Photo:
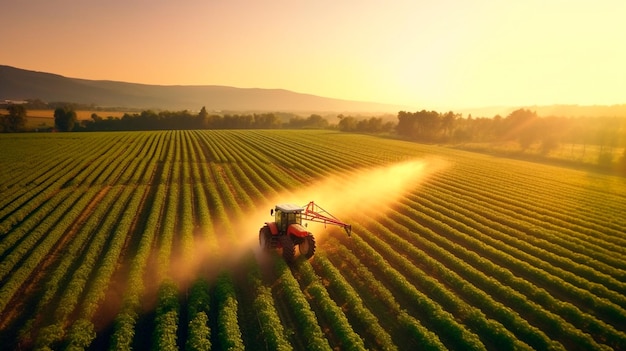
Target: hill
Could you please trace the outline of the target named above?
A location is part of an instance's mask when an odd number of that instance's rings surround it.
[[[146,109],[197,110],[204,106],[209,110],[252,111],[319,112],[351,112],[355,113],[376,112],[396,112],[404,107],[372,102],[353,101],[329,98],[314,95],[298,93],[282,89],[241,88],[213,85],[191,86],[171,85],[150,85],[113,81],[70,78],[55,74],[26,70],[0,64],[0,101],[9,100],[40,99],[47,102],[57,102],[62,101],[96,105],[103,107],[120,107]]]

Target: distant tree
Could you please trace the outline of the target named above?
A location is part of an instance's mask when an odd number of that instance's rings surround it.
[[[323,117],[317,114],[312,114],[307,118],[306,122],[306,126],[309,128],[318,128],[322,129],[328,127],[328,121]]]
[[[198,115],[198,127],[203,129],[208,127],[209,117],[209,115],[205,107],[206,106],[203,106],[200,111]]]
[[[405,137],[411,137],[413,129],[413,123],[414,123],[411,112],[403,111],[398,111],[398,122],[396,126],[396,131],[398,135]]]
[[[329,124],[327,120],[323,117],[317,114],[311,114],[307,119],[296,116],[289,119],[288,128],[293,128],[297,129],[302,128],[318,129],[322,129],[327,128]]]
[[[55,109],[54,114],[55,128],[60,131],[72,131],[77,121],[77,115],[75,111],[70,107],[59,107]]]
[[[289,117],[289,121],[287,125],[288,128],[304,128],[306,125],[306,119],[303,118],[299,116],[294,116],[290,118]]]
[[[385,122],[382,117],[374,117],[358,119],[358,118],[351,116],[345,116],[341,114],[337,116],[339,120],[337,127],[340,131],[347,132],[370,133],[387,133],[392,131],[395,127],[394,123],[390,121]]]
[[[279,118],[273,113],[267,113],[263,114],[254,114],[253,117],[254,120],[253,123],[254,128],[263,129],[277,129],[281,127],[281,122]]]
[[[396,126],[397,133],[402,136],[421,141],[429,141],[429,142],[437,140],[442,135],[442,120],[441,116],[438,112],[422,110],[414,113],[402,111],[398,112],[398,123]]]
[[[382,118],[372,117],[368,118],[370,119],[365,119],[361,121],[357,124],[357,129],[360,131],[368,133],[378,133],[382,132],[383,124]]]
[[[445,136],[449,138],[450,137],[452,136],[452,133],[454,129],[456,121],[460,116],[451,111],[448,112],[442,116],[441,121],[441,127]]]
[[[341,121],[339,121],[338,126],[339,130],[345,132],[352,132],[356,131],[357,127],[357,119],[351,116],[345,116],[341,114],[336,117]]]
[[[522,150],[525,150],[539,137],[536,122],[538,118],[536,112],[526,109],[519,109],[512,112],[505,118],[503,130],[505,134],[501,137],[505,140],[513,140],[517,139]]]
[[[503,129],[504,133],[503,138],[506,140],[513,140],[519,138],[521,134],[525,132],[538,117],[536,112],[526,109],[519,109],[510,113],[504,120],[504,124]]]
[[[8,115],[2,117],[0,124],[0,130],[7,132],[19,132],[24,130],[26,122],[26,109],[23,105],[17,104],[9,104],[7,107]]]
[[[213,114],[208,116],[207,123],[207,128],[212,129],[217,129],[222,128],[223,122],[223,117],[219,115],[215,114]]]

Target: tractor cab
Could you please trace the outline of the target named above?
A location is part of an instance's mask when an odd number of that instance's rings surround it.
[[[275,208],[271,210],[271,214],[275,215],[275,221],[277,228],[280,233],[286,233],[290,225],[295,224],[302,225],[302,213],[305,209],[303,207],[293,204],[278,204]]]

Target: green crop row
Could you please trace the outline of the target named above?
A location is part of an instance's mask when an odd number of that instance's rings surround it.
[[[0,342],[11,348],[104,348],[127,350],[144,346],[168,349],[327,349],[331,348],[382,349],[625,349],[626,302],[625,294],[626,197],[623,182],[616,178],[473,154],[440,147],[369,136],[322,131],[199,130],[146,132],[0,136],[0,145],[14,151],[0,155]],[[430,157],[442,159],[446,166],[386,205],[376,206],[375,217],[347,211],[341,219],[353,224],[353,239],[333,238],[339,231],[323,228],[315,258],[288,266],[276,254],[240,265],[241,257],[252,257],[258,233],[241,230],[269,200],[290,200],[293,192],[331,175],[349,188],[365,168]],[[111,301],[114,321],[102,334],[98,313]],[[177,274],[178,265],[190,267],[191,276]],[[121,304],[115,308],[116,294],[121,294]]]
[[[135,334],[135,327],[141,308],[141,300],[145,290],[144,275],[146,272],[147,266],[160,221],[166,198],[167,190],[165,185],[159,184],[153,186],[154,194],[152,203],[147,206],[149,215],[143,229],[139,232],[140,238],[136,252],[130,263],[129,272],[127,282],[127,287],[125,291],[121,308],[114,321],[114,330],[111,340],[111,348],[118,350],[131,350]],[[154,167],[154,173],[146,175],[151,180],[158,176]],[[151,162],[155,163],[158,161],[154,160]],[[160,151],[154,154],[159,155]]]
[[[51,280],[46,283],[46,292],[39,302],[42,310],[56,295],[59,301],[52,315],[47,318],[54,317],[50,320],[42,321],[48,325],[42,328],[40,335],[45,335],[45,342],[37,337],[36,344],[40,346],[48,346],[52,342],[59,342],[63,339],[68,317],[74,310],[89,278],[92,269],[105,241],[110,239],[108,235],[96,235],[100,225],[105,226],[105,233],[110,234],[109,230],[115,217],[125,205],[125,201],[115,201],[121,195],[121,191],[110,191],[104,197],[101,204],[74,236],[64,253],[63,258],[56,267]],[[52,339],[46,329],[57,331],[57,340]],[[115,215],[111,217],[104,217],[111,210]],[[108,219],[109,224],[103,224]]]
[[[331,297],[314,272],[311,266],[308,262],[300,262],[297,267],[297,271],[301,276],[301,285],[304,292],[311,296],[310,302],[315,304],[320,312],[322,318],[328,321],[329,325],[331,326],[338,341],[337,347],[344,350],[365,350],[365,346],[363,341],[359,335],[355,333],[344,312]]]
[[[384,250],[388,250],[391,246],[395,247],[398,254],[407,258],[407,263],[420,267],[439,282],[439,285],[431,280],[430,287],[424,288],[433,295],[439,297],[445,294],[436,292],[444,287],[448,287],[461,299],[465,301],[471,306],[459,310],[459,307],[454,308],[468,319],[478,317],[464,311],[467,309],[478,308],[491,318],[498,321],[509,330],[515,333],[518,338],[535,349],[543,349],[547,348],[558,349],[563,347],[548,338],[541,330],[532,326],[517,313],[507,306],[497,301],[486,291],[479,288],[463,278],[467,270],[473,268],[424,238],[420,238],[418,247],[413,245],[406,239],[395,234],[401,233],[407,229],[389,220],[369,224],[368,226],[376,233],[385,233],[381,238],[376,237],[367,232],[361,234],[367,242],[376,243],[377,247],[387,246]],[[501,337],[501,347],[511,346],[512,340],[503,333]],[[453,262],[466,270],[454,272],[455,266],[449,267],[449,262]],[[475,327],[480,329],[485,327],[480,319],[474,322]],[[416,277],[421,285],[423,280],[433,279],[428,277]],[[493,335],[492,341],[498,340],[498,335]],[[519,349],[524,346],[514,345]],[[437,253],[440,257],[434,256],[433,253]]]
[[[187,340],[185,346],[185,350],[211,350],[211,344],[210,337],[211,331],[208,323],[210,308],[210,286],[207,280],[200,278],[194,282],[189,292],[188,305],[187,303],[188,313],[188,331]]]
[[[300,337],[304,339],[308,349],[313,350],[332,350],[318,323],[318,319],[302,292],[299,284],[292,274],[291,271],[285,262],[281,260],[277,260],[275,264],[278,275],[278,281],[281,290],[279,298],[284,299],[287,305],[295,315],[297,329],[302,335]]]
[[[96,194],[96,189],[84,194],[75,192],[63,201],[60,206],[56,207],[51,216],[47,217],[21,243],[23,249],[19,247],[12,250],[9,254],[2,262],[2,271],[3,275],[11,273],[9,277],[5,280],[0,288],[0,311],[4,311],[14,295],[22,286],[27,279],[33,272],[48,256],[53,247],[62,237],[65,233],[66,227],[60,224],[63,217],[67,220],[77,217],[88,203]],[[14,270],[10,270],[19,262],[21,264]]]
[[[217,301],[218,311],[217,324],[219,339],[219,345],[221,349],[228,350],[242,350],[245,348],[243,342],[238,320],[238,302],[233,283],[230,277],[227,273],[221,274],[216,283],[216,288],[215,297]]]
[[[379,270],[381,275],[394,289],[396,294],[400,294],[406,298],[407,302],[406,309],[410,309],[410,313],[414,313],[419,315],[424,324],[440,332],[440,336],[443,342],[451,347],[465,349],[482,350],[486,349],[478,336],[470,331],[456,319],[454,315],[444,309],[444,307],[437,303],[424,292],[418,289],[408,281],[407,277],[388,263],[381,253],[377,251],[357,236],[354,240],[355,247],[362,251],[362,257],[368,257],[368,265]],[[365,231],[366,229],[360,226],[355,226],[353,230]]]
[[[506,252],[550,273],[560,277],[572,284],[585,289],[601,297],[606,297],[622,306],[626,306],[626,300],[621,293],[626,291],[626,285],[615,278],[621,276],[619,270],[600,262],[593,262],[585,260],[586,265],[574,262],[575,254],[550,244],[544,240],[540,243],[530,240],[526,234],[530,230],[527,222],[508,220],[504,215],[503,211],[497,211],[481,204],[481,212],[471,211],[468,208],[477,202],[462,198],[462,194],[448,194],[437,192],[432,195],[426,195],[414,196],[410,199],[418,202],[422,199],[429,201],[429,207],[442,212],[458,221],[455,217],[463,220],[466,225],[480,229],[484,237],[483,241],[490,244],[500,250]],[[455,196],[456,204],[449,204],[450,196]],[[582,296],[577,291],[574,296]],[[492,217],[486,221],[484,217]],[[591,269],[598,266],[598,270]]]
[[[414,230],[422,236],[428,234],[429,240],[435,240],[455,256],[464,259],[464,266],[474,266],[487,275],[498,279],[500,283],[492,284],[491,280],[481,278],[474,283],[479,286],[486,284],[493,286],[487,290],[493,295],[497,295],[499,299],[504,298],[506,305],[518,311],[521,315],[534,314],[534,320],[541,323],[541,330],[552,337],[561,336],[568,336],[560,340],[570,342],[574,339],[580,345],[593,345],[592,347],[597,349],[601,347],[588,335],[575,328],[562,317],[548,311],[562,306],[567,307],[566,303],[555,300],[542,289],[535,286],[523,279],[515,276],[507,269],[493,263],[485,258],[485,256],[497,255],[506,262],[512,258],[488,246],[477,240],[462,234],[451,227],[429,218],[429,224],[435,226],[436,232],[431,233],[413,220],[417,218],[426,218],[424,213],[419,210],[427,212],[427,208],[418,208],[415,204],[411,207],[407,206],[403,208],[403,212],[411,214],[411,218],[405,218],[399,222]],[[472,242],[471,249],[463,246],[466,241]],[[506,267],[511,267],[521,261],[515,261],[515,263],[508,263]],[[581,313],[575,309],[569,309],[569,313]],[[585,316],[588,320],[600,323],[589,316]],[[539,307],[548,300],[550,304],[543,307]],[[538,299],[538,305],[531,301]],[[442,236],[436,233],[446,233]]]
[[[285,329],[281,321],[276,308],[270,287],[264,285],[262,281],[262,276],[258,265],[251,265],[250,271],[248,275],[248,279],[253,290],[254,299],[253,306],[256,313],[256,318],[260,327],[263,341],[265,345],[265,349],[272,350],[288,351],[293,349],[288,340]]]
[[[83,349],[88,347],[95,337],[94,326],[91,321],[96,314],[100,303],[106,298],[105,293],[122,254],[127,237],[133,223],[134,218],[127,216],[119,216],[119,221],[112,230],[115,231],[114,238],[107,243],[108,248],[97,267],[97,271],[89,280],[89,289],[84,298],[80,312],[80,317],[69,329],[67,338],[68,344],[77,349]],[[128,212],[137,212],[142,199],[144,187],[134,189],[132,196],[124,210]],[[94,251],[91,247],[90,252]]]
[[[420,321],[406,312],[400,305],[394,295],[354,253],[354,252],[333,238],[328,247],[333,262],[336,267],[343,267],[342,272],[353,279],[351,284],[363,299],[370,299],[366,303],[371,310],[375,310],[380,304],[382,309],[387,311],[394,317],[385,319],[385,327],[394,331],[395,340],[404,340],[399,344],[409,348],[421,348],[427,350],[443,350],[447,349],[436,334],[422,325]]]
[[[592,304],[595,313],[620,323],[625,321],[626,312],[615,304],[604,299],[597,297],[588,291],[578,288],[560,278],[567,274],[552,275],[531,263],[531,259],[526,260],[518,259],[511,255],[507,254],[503,247],[496,246],[489,246],[488,243],[499,244],[484,234],[490,228],[482,228],[478,225],[471,228],[463,224],[462,233],[472,233],[471,241],[466,235],[464,238],[468,246],[480,251],[483,256],[490,257],[496,257],[502,266],[509,268],[513,272],[521,271],[533,281],[527,283],[520,279],[516,279],[516,289],[545,306],[570,320],[576,325],[592,326],[596,329],[605,331],[609,335],[613,334],[612,339],[620,339],[626,337],[626,335],[621,335],[611,326],[581,311],[577,306],[567,302],[558,300],[536,286],[550,285],[562,290],[563,294],[568,294],[574,299],[580,299],[587,304]],[[441,215],[446,213],[446,208],[438,208],[430,203],[428,209],[423,209],[424,213]],[[415,201],[410,207],[415,208]],[[439,212],[434,212],[435,207]],[[449,232],[455,233],[455,230]]]
[[[178,288],[174,282],[166,279],[159,287],[157,304],[156,309],[155,325],[153,333],[153,349],[173,351],[178,350],[177,339],[177,335],[179,319],[179,313],[180,307],[178,297]]]
[[[327,279],[331,293],[335,292],[338,296],[337,300],[346,302],[346,313],[354,318],[353,324],[372,337],[373,344],[370,348],[375,348],[387,350],[394,350],[398,348],[393,343],[391,337],[381,325],[379,320],[370,310],[365,307],[363,302],[356,291],[344,278],[336,267],[322,254],[317,254],[314,263],[323,273],[324,278]]]

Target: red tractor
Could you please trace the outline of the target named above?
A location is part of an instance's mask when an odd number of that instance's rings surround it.
[[[316,248],[315,236],[302,225],[302,221],[309,221],[335,225],[343,227],[350,237],[351,231],[351,225],[343,223],[326,211],[312,201],[304,206],[300,206],[292,204],[278,204],[270,211],[270,215],[275,215],[275,222],[266,222],[259,232],[259,244],[263,250],[269,250],[277,248],[282,248],[282,255],[287,262],[293,262],[295,255],[295,245],[299,247],[300,254],[308,259],[313,256]]]

